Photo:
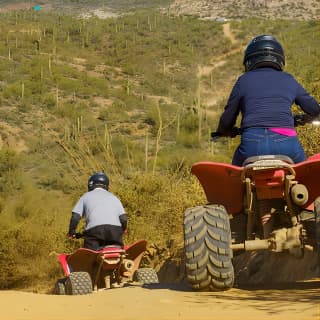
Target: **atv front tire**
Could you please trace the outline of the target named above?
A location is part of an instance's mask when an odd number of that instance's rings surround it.
[[[194,290],[201,291],[217,291],[226,290],[232,288],[234,281],[234,271],[232,261],[231,236],[229,217],[224,207],[220,205],[207,205],[186,209],[184,216],[184,235],[187,279]]]
[[[139,282],[143,284],[152,284],[159,283],[159,280],[157,274],[155,270],[151,268],[140,268],[136,270],[133,277],[133,280]]]
[[[92,281],[89,274],[86,272],[72,272],[67,278],[65,284],[65,291],[67,295],[83,295],[92,293]]]
[[[66,279],[58,279],[56,283],[54,289],[54,294],[57,295],[65,295],[66,293],[65,287],[65,283]]]

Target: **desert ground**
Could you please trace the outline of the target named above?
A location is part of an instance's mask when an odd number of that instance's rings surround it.
[[[175,261],[168,261],[158,273],[160,284],[142,285],[134,282],[126,284],[121,288],[103,290],[87,295],[70,296],[20,291],[0,291],[0,300],[1,320],[101,320],[109,319],[126,320],[166,320],[170,319],[195,320],[217,319],[222,320],[232,320],[240,318],[246,320],[320,320],[320,274],[317,262],[318,258],[315,252],[307,251],[302,259],[297,259],[291,256],[285,255],[280,257],[271,253],[244,253],[234,257],[234,264],[236,279],[235,286],[231,290],[214,292],[197,292],[192,290],[186,281],[182,253],[176,255]]]
[[[199,320],[210,319],[231,320],[236,319],[257,320],[282,320],[286,319],[295,320],[320,320],[320,279],[313,281],[259,288],[255,287],[241,288],[235,288],[225,292],[193,292],[184,284],[176,285],[164,284],[144,286],[132,285],[126,287],[101,291],[89,295],[75,296],[60,296],[11,291],[0,291],[1,320],[58,320],[67,319],[71,320],[134,319],[144,320],[149,319],[158,320],[170,319]]]

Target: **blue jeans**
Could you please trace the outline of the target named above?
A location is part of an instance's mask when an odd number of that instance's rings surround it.
[[[265,155],[285,155],[289,157],[296,163],[306,160],[306,156],[297,136],[290,137],[288,136],[278,134],[270,131],[266,128],[250,128],[244,130],[241,135],[241,142],[235,152],[232,162],[233,165],[242,166],[243,162],[250,156]]]

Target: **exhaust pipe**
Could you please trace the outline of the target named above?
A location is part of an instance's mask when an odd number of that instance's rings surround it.
[[[292,186],[291,191],[291,196],[293,203],[299,206],[303,206],[308,200],[308,191],[305,185],[301,184],[296,184]]]

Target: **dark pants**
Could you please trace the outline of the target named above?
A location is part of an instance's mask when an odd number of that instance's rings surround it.
[[[110,225],[101,225],[92,228],[85,231],[83,235],[84,239],[84,248],[94,250],[98,250],[105,246],[112,245],[117,245],[123,247],[123,241],[122,239],[123,231],[122,227],[118,226]]]
[[[286,136],[282,135],[272,132],[266,128],[251,128],[243,131],[241,135],[241,142],[236,151],[233,158],[232,163],[233,165],[242,166],[243,163],[248,157],[262,155],[285,155],[289,157],[296,163],[306,160],[306,156],[297,136]]]

